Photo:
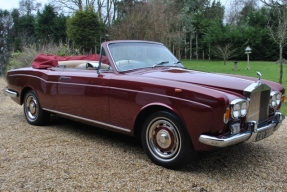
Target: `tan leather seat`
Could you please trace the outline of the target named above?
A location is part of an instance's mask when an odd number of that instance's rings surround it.
[[[80,60],[70,60],[68,61],[58,61],[58,65],[65,66],[67,68],[73,68],[86,69],[86,64],[87,62],[98,63],[98,61],[94,61]],[[109,65],[104,63],[101,63],[101,69],[108,69],[109,67]],[[95,68],[91,68],[89,69],[93,69]]]
[[[90,61],[82,60],[70,60],[68,61],[58,61],[58,64],[61,65],[65,65],[67,69],[68,68],[76,68],[78,65],[87,63],[88,62]]]
[[[82,63],[78,65],[77,64],[76,68],[82,68],[86,69],[86,63]],[[101,69],[108,69],[110,66],[107,64],[101,63]],[[94,62],[93,60],[93,63],[97,63],[99,62]],[[93,68],[87,68],[90,69],[95,69]]]

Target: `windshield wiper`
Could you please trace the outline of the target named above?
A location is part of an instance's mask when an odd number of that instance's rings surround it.
[[[175,62],[174,61],[173,66],[174,66],[178,64],[181,64],[181,62],[179,61]]]
[[[163,61],[161,62],[156,64],[152,66],[152,68],[156,66],[161,65],[168,63],[170,62],[168,61]]]
[[[181,62],[179,61],[175,62],[174,62],[172,66],[173,67],[177,65],[177,67],[184,68],[185,68]]]

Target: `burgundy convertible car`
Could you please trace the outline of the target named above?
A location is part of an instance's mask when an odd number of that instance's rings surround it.
[[[284,118],[279,110],[285,98],[284,94],[285,90],[280,84],[260,79],[261,74],[257,72],[258,78],[219,74],[213,74],[186,69],[170,51],[161,43],[145,41],[111,41],[102,43],[100,55],[61,57],[50,55],[39,55],[34,61],[31,67],[11,70],[7,72],[7,80],[8,84],[6,92],[15,102],[23,106],[26,119],[31,125],[42,125],[48,122],[50,114],[55,114],[104,128],[134,136],[140,136],[145,153],[154,163],[169,168],[177,168],[186,164],[190,158],[194,157],[197,151],[205,151],[217,147],[224,147],[245,142],[253,142],[266,138],[279,128]]]

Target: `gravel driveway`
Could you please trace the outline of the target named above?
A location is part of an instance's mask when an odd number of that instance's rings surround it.
[[[139,141],[134,138],[114,133],[54,116],[52,117],[49,125],[40,127],[32,126],[27,123],[24,117],[22,107],[13,102],[10,98],[4,95],[5,81],[0,78],[0,191],[133,191],[264,191],[287,191],[287,120],[275,134],[264,140],[256,143],[238,145],[209,152],[199,153],[197,159],[188,166],[178,171],[170,170],[154,165],[144,153]]]

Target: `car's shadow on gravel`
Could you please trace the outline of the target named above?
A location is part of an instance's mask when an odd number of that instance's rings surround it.
[[[204,152],[198,152],[197,157],[193,160],[191,160],[189,165],[177,171],[185,172],[202,173],[214,172],[218,172],[218,174],[226,174],[226,172],[232,173],[239,170],[243,172],[245,171],[248,172],[251,167],[263,166],[264,161],[272,161],[272,152],[273,148],[265,148],[263,145],[252,143],[248,144],[241,144],[225,148],[218,148],[212,151]],[[60,130],[64,132],[63,134],[71,134],[76,135],[80,137],[84,137],[85,139],[95,141],[99,138],[112,147],[117,147],[124,151],[129,150],[129,152],[134,153],[133,156],[134,157],[139,155],[142,158],[146,158],[147,161],[149,161],[144,152],[139,138],[133,137],[85,124],[75,121],[52,115],[49,124],[49,128],[53,127],[59,131]],[[111,145],[115,143],[118,145]]]
[[[237,145],[224,148],[217,148],[211,151],[205,152],[198,152],[197,158],[190,162],[190,164],[184,169],[181,171],[198,172],[213,172],[219,174],[231,174],[237,172],[244,172],[246,173],[254,171],[259,167],[264,167],[264,162],[272,162],[274,157],[272,156],[272,152],[275,152],[276,148],[267,148],[260,144],[254,143],[243,143]]]
[[[107,142],[118,143],[125,145],[129,145],[130,147],[134,147],[141,148],[141,144],[139,139],[134,137],[133,137],[123,134],[100,128],[90,125],[75,121],[57,116],[58,115],[51,115],[50,119],[49,126],[56,126],[57,129],[61,129],[65,132],[67,132],[83,136],[87,139],[93,139],[98,138],[105,139]]]

